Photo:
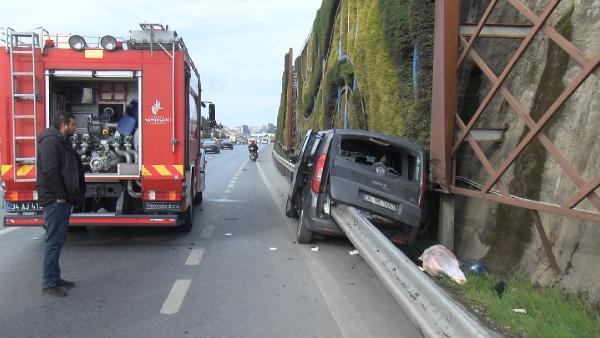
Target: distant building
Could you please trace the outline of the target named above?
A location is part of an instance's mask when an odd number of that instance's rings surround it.
[[[274,124],[270,123],[267,124],[266,132],[270,134],[274,134],[276,131],[276,126]]]
[[[242,135],[247,136],[251,136],[251,132],[249,127],[246,125],[242,125],[240,129],[241,129],[241,131]]]

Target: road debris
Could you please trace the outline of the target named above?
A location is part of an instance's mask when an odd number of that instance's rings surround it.
[[[232,236],[232,233],[225,233],[225,236]]]
[[[466,283],[466,277],[459,267],[459,263],[455,255],[444,246],[438,244],[426,249],[419,258],[422,262],[423,269],[431,276],[437,276],[443,273],[448,276],[460,285]]]
[[[460,266],[461,270],[465,271],[468,270],[474,273],[478,274],[487,273],[487,267],[482,264],[481,262],[474,260],[463,260],[465,261],[461,261]]]
[[[526,309],[513,309],[513,312],[517,313],[526,314],[528,313]]]
[[[351,250],[353,251],[349,251],[349,255],[353,256],[358,255],[359,255],[359,251],[357,250]]]
[[[36,241],[40,239],[37,237],[33,237],[33,241],[34,240]]]
[[[311,251],[316,252],[320,251],[319,250],[319,247],[317,246],[318,247],[313,247],[312,246]]]
[[[270,247],[269,250],[272,251],[276,251],[279,249],[275,247]]]

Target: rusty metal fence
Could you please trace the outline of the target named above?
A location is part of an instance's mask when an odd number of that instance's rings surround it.
[[[552,26],[548,22],[561,0],[550,0],[538,14],[519,0],[503,0],[503,6],[509,5],[530,23],[525,24],[521,22],[513,24],[487,24],[488,18],[501,1],[491,0],[476,23],[460,22],[461,0],[437,0],[436,4],[431,149],[431,171],[434,179],[446,193],[481,199],[532,210],[534,214],[534,221],[553,266],[557,268],[539,217],[538,212],[545,212],[592,221],[600,222],[600,198],[595,191],[600,185],[600,172],[595,173],[596,177],[585,180],[575,166],[552,142],[543,129],[564,104],[590,76],[600,80],[600,53],[586,55]],[[580,65],[576,74],[549,107],[536,121],[509,90],[506,82],[516,65],[524,56],[525,51],[539,34],[544,34],[550,41],[558,46]],[[501,178],[516,160],[535,139],[576,187],[576,192],[560,203],[549,203],[513,195]],[[474,134],[474,128],[491,101],[498,98],[504,101],[524,125],[526,130],[508,155],[495,168]],[[462,85],[458,70],[467,60],[475,64],[490,84],[490,88],[470,118],[464,120],[458,110],[458,89]],[[495,73],[487,62],[473,47],[478,40],[488,38],[509,38],[520,42],[499,75]],[[484,182],[466,187],[457,186],[456,163],[460,148],[465,146],[472,150],[488,177]],[[593,207],[591,211],[576,207],[586,198]]]

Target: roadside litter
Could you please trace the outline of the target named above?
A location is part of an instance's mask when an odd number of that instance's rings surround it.
[[[463,284],[466,283],[466,277],[459,267],[459,263],[455,255],[444,246],[438,244],[426,249],[419,258],[422,262],[422,267],[425,272],[432,276],[438,276],[443,273],[459,284]]]
[[[232,236],[232,233],[225,233],[225,236]]]
[[[512,310],[516,313],[526,314],[528,313],[526,309],[514,309]]]
[[[353,251],[349,251],[349,255],[353,256],[358,255],[359,255],[359,251],[357,250],[351,250]]]
[[[474,260],[463,260],[465,261],[461,261],[460,266],[461,270],[465,271],[468,270],[476,274],[487,273],[487,267],[478,261]]]
[[[270,251],[276,251],[279,249],[275,247],[270,247]]]
[[[312,246],[311,251],[315,252],[318,252],[319,251],[319,247],[313,247]]]

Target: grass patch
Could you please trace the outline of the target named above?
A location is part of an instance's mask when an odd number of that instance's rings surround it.
[[[582,296],[570,296],[555,288],[543,288],[533,287],[529,281],[516,275],[503,279],[507,285],[503,298],[499,298],[493,288],[500,278],[488,274],[478,275],[466,273],[467,283],[461,286],[446,278],[437,279],[438,283],[458,297],[471,308],[488,317],[494,325],[509,335],[532,337],[600,337],[600,313],[592,312]],[[528,313],[523,315],[512,311],[517,308],[526,309]]]

